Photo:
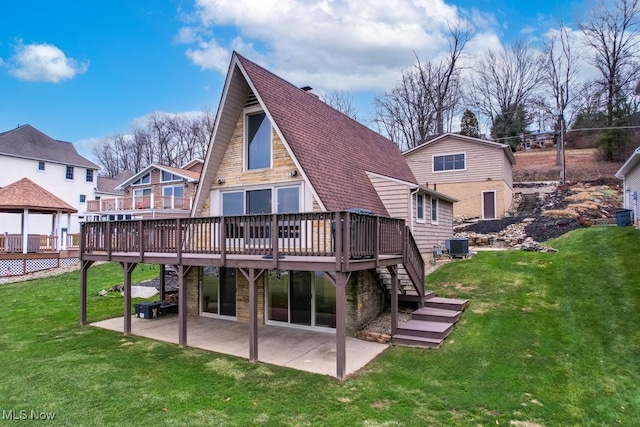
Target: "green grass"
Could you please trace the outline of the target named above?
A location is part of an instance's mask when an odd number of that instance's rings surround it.
[[[265,425],[396,426],[415,425],[527,425],[632,425],[640,419],[640,273],[637,250],[640,245],[640,231],[631,228],[597,227],[575,231],[549,244],[560,250],[554,254],[519,252],[482,252],[473,258],[444,266],[428,277],[428,287],[442,295],[470,299],[470,306],[452,336],[440,350],[433,351],[405,348],[390,348],[363,370],[341,383],[336,379],[263,364],[250,364],[246,360],[134,337],[78,324],[78,272],[52,278],[0,286],[0,410],[56,412],[55,425]],[[99,265],[89,270],[89,321],[122,315],[122,299],[98,297],[96,292],[123,280],[118,265]],[[158,272],[134,271],[134,281]]]

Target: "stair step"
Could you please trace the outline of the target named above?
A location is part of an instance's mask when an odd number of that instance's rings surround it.
[[[436,349],[440,347],[443,341],[442,339],[427,338],[423,337],[412,336],[408,335],[397,334],[392,337],[391,345],[427,348],[432,348]]]
[[[455,323],[459,321],[462,311],[442,309],[440,308],[424,307],[417,310],[412,313],[412,319],[417,320],[427,321],[442,322]]]
[[[413,289],[409,290],[405,290],[404,294],[399,294],[399,301],[416,302],[420,302],[420,298],[417,292]],[[433,298],[434,292],[430,291],[425,291],[425,295],[423,301],[425,301],[429,300]]]
[[[442,339],[449,335],[453,328],[453,323],[439,322],[415,320],[409,320],[397,328],[396,333],[402,335],[407,335],[427,338]]]
[[[469,300],[464,300],[448,298],[438,297],[433,297],[425,301],[425,306],[428,307],[459,311],[464,311]]]

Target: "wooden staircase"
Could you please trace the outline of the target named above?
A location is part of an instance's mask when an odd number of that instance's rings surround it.
[[[412,313],[412,319],[398,327],[392,337],[392,345],[429,348],[439,348],[442,344],[445,338],[452,332],[455,325],[459,320],[462,313],[468,304],[468,300],[445,298],[432,296],[424,302],[424,306],[418,309]]]

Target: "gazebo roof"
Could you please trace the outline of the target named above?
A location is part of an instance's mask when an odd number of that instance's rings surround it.
[[[52,214],[53,213],[78,213],[77,209],[67,203],[33,182],[27,178],[23,178],[0,189],[0,212],[11,213],[21,213],[26,209],[34,213]]]

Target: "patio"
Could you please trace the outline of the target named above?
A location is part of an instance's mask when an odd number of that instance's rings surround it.
[[[261,362],[324,375],[336,376],[336,337],[335,333],[266,325],[258,326],[259,355],[257,359]],[[226,320],[196,316],[189,316],[187,322],[189,333],[187,340],[187,346],[243,358],[249,359],[249,325]],[[174,344],[179,344],[179,316],[170,316],[149,320],[131,316],[131,334]],[[350,375],[362,368],[389,346],[348,337],[346,337],[346,374]],[[124,317],[120,317],[92,323],[92,326],[119,332],[124,332]]]

